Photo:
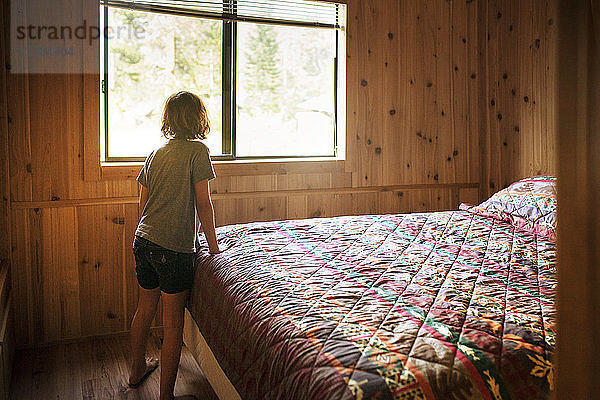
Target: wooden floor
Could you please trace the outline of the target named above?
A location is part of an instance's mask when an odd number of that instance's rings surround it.
[[[91,339],[83,342],[62,344],[31,350],[22,350],[17,352],[14,367],[11,387],[12,399],[16,400],[53,399],[158,399],[160,368],[153,373],[142,386],[134,390],[127,386],[127,363],[128,339],[127,335]],[[184,346],[175,390],[175,396],[194,394],[199,400],[218,400],[188,349]],[[148,355],[159,358],[161,344],[160,335],[154,332],[149,339]]]

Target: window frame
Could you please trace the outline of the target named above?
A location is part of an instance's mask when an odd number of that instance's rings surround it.
[[[160,14],[191,17],[205,19],[218,19],[222,21],[222,124],[223,128],[221,134],[222,154],[210,156],[215,161],[257,162],[264,161],[300,161],[337,160],[344,158],[345,154],[340,154],[344,149],[339,146],[340,140],[339,117],[340,111],[339,95],[342,90],[339,80],[341,63],[338,61],[343,54],[340,47],[340,36],[345,37],[342,30],[335,28],[335,56],[333,60],[333,111],[333,143],[332,154],[320,155],[274,155],[242,156],[236,155],[236,113],[237,39],[237,21],[201,15],[192,15],[165,10],[156,12]],[[145,162],[145,157],[109,157],[109,136],[108,131],[109,107],[108,76],[109,40],[105,39],[100,49],[100,63],[102,67],[100,75],[101,97],[100,117],[101,121],[100,131],[101,139],[100,158],[103,165],[110,166]],[[309,23],[286,21],[271,21],[255,18],[244,22],[262,24],[272,24],[276,26],[292,26],[311,27],[315,29],[324,29]],[[109,6],[100,5],[101,20],[104,27],[108,25]],[[234,7],[230,5],[237,0],[223,0],[223,14],[231,13]]]

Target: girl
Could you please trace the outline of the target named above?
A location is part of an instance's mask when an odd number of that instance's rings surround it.
[[[209,180],[215,177],[207,147],[197,140],[205,139],[210,130],[206,109],[201,99],[192,93],[183,91],[174,94],[167,99],[162,119],[162,135],[168,139],[167,143],[150,154],[137,178],[141,186],[139,204],[141,216],[135,235],[133,249],[136,263],[135,267],[139,288],[138,306],[131,327],[131,368],[129,383],[131,387],[138,387],[148,375],[158,367],[158,360],[145,358],[145,354],[150,324],[155,314],[157,303],[161,294],[163,299],[163,318],[164,336],[161,354],[160,400],[173,399],[173,393],[181,351],[184,311],[189,291],[193,284],[195,252],[198,248],[199,221],[212,254],[220,253],[215,232],[214,213],[209,190]]]

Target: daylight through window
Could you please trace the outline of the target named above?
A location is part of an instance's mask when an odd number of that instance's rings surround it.
[[[303,157],[337,157],[341,109],[339,82],[344,72],[338,60],[346,45],[343,32],[345,5],[299,0],[254,1],[228,0],[220,3],[214,2],[148,1],[101,1],[102,24],[114,33],[102,41],[103,78],[102,83],[103,161],[139,161],[164,141],[160,132],[160,120],[165,98],[179,90],[190,90],[204,99],[212,126],[206,142],[214,159],[286,158]]]

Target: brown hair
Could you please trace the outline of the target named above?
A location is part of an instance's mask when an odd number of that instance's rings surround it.
[[[164,137],[171,139],[205,139],[210,131],[210,127],[206,108],[202,100],[195,94],[185,91],[181,91],[171,95],[167,100],[164,108],[161,131]]]

